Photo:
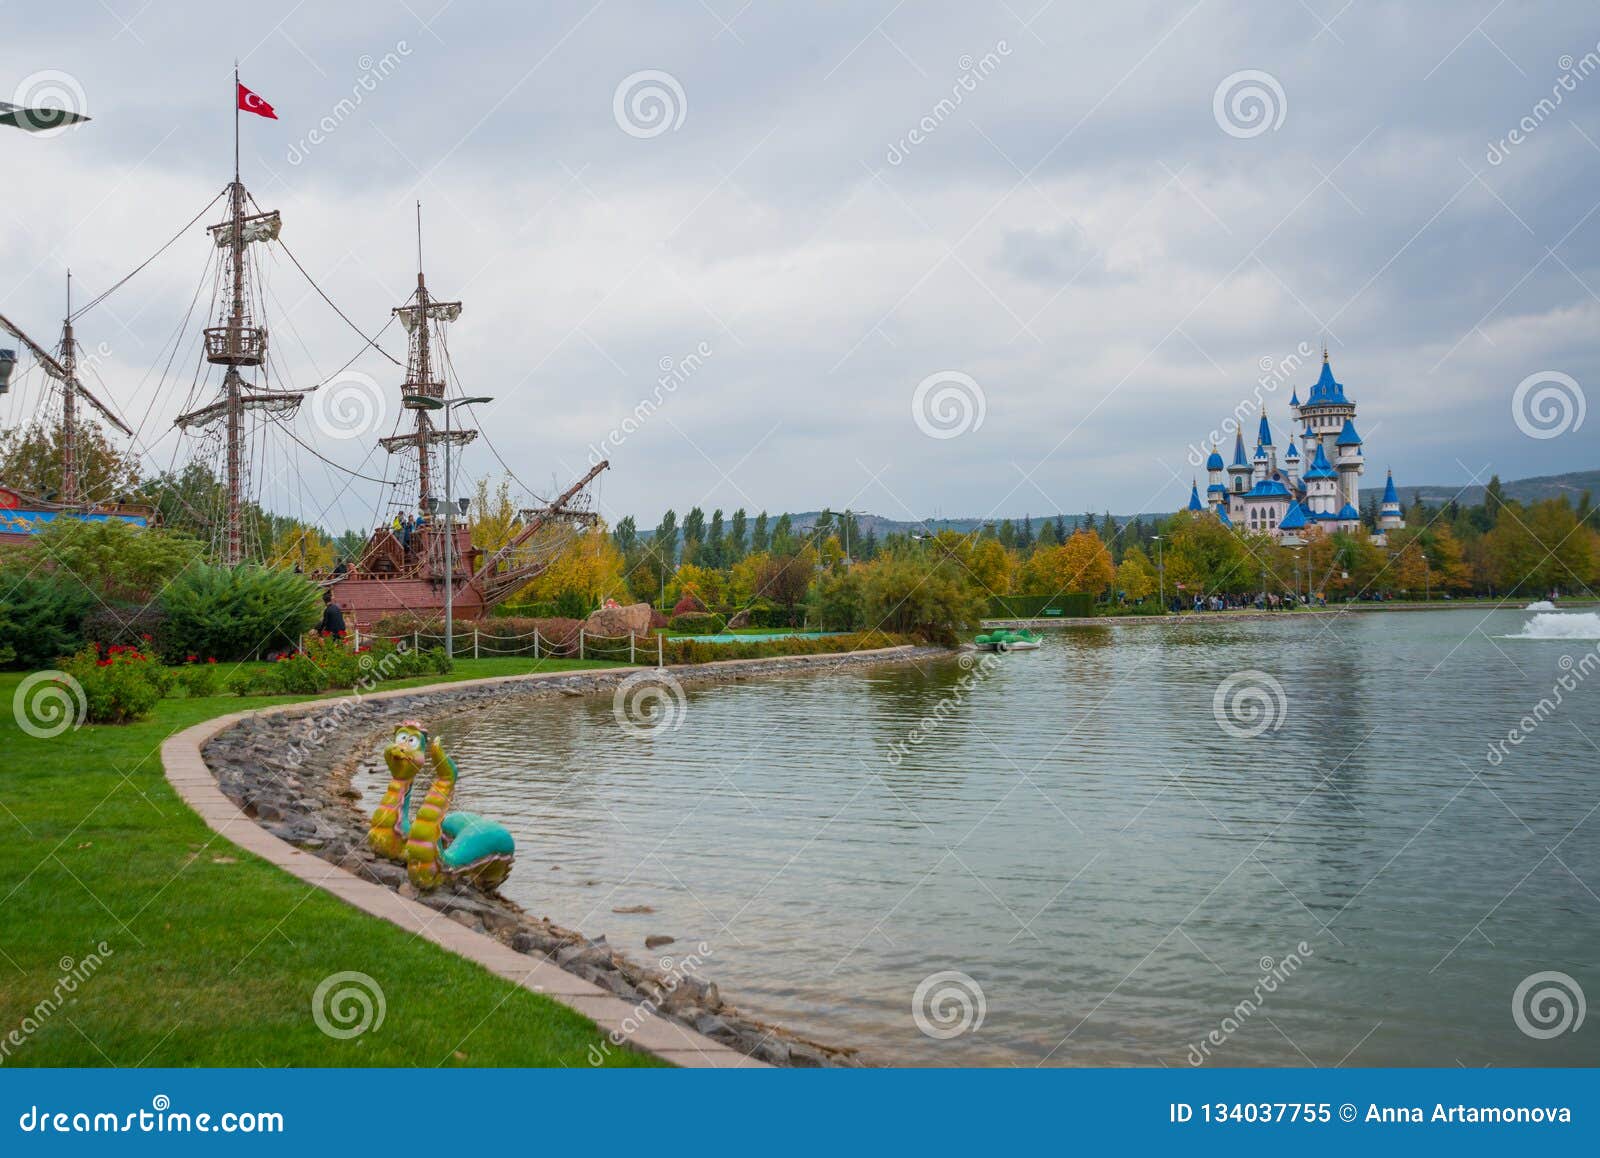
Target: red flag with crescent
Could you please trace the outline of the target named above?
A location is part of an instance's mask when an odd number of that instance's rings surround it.
[[[238,85],[237,108],[270,119],[277,119],[274,109],[258,95],[240,83]]]

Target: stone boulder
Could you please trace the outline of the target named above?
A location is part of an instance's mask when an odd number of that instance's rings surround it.
[[[649,604],[641,602],[627,606],[601,607],[588,616],[584,624],[585,634],[599,636],[623,636],[633,634],[643,635],[649,633],[651,621],[651,608]]]

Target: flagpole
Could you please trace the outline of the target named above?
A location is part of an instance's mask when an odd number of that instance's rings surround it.
[[[234,74],[235,86],[233,97],[235,111],[235,184],[239,181],[240,166],[239,157],[239,77],[238,62],[236,58]]]

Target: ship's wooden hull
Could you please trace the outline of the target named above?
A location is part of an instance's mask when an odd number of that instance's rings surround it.
[[[367,633],[375,621],[386,616],[407,612],[430,618],[443,616],[445,597],[443,581],[424,578],[383,578],[363,577],[334,577],[329,584],[335,601],[343,611],[347,624]],[[458,580],[455,585],[452,600],[455,617],[462,619],[480,618],[487,610],[484,595],[475,582]]]

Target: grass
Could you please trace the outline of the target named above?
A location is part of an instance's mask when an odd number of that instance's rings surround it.
[[[0,713],[0,741],[8,755],[0,786],[0,1040],[5,1065],[225,1066],[584,1065],[604,1037],[587,1019],[298,881],[216,837],[174,794],[163,777],[158,746],[172,733],[218,715],[298,697],[218,697],[163,700],[148,720],[122,727],[88,725],[50,740],[26,735],[9,712]],[[382,1025],[345,1041],[324,1035],[311,1016],[313,993],[322,980],[343,970],[367,973],[381,988],[386,1008]],[[606,665],[529,659],[460,661],[451,679]],[[103,943],[111,950],[96,971],[50,1009],[59,978]],[[645,1055],[611,1048],[605,1064],[631,1066],[662,1064]],[[0,696],[11,703],[22,675],[0,672]],[[383,685],[438,682],[441,676]],[[39,1027],[24,1035],[26,1017]],[[23,1041],[4,1040],[15,1029]]]

